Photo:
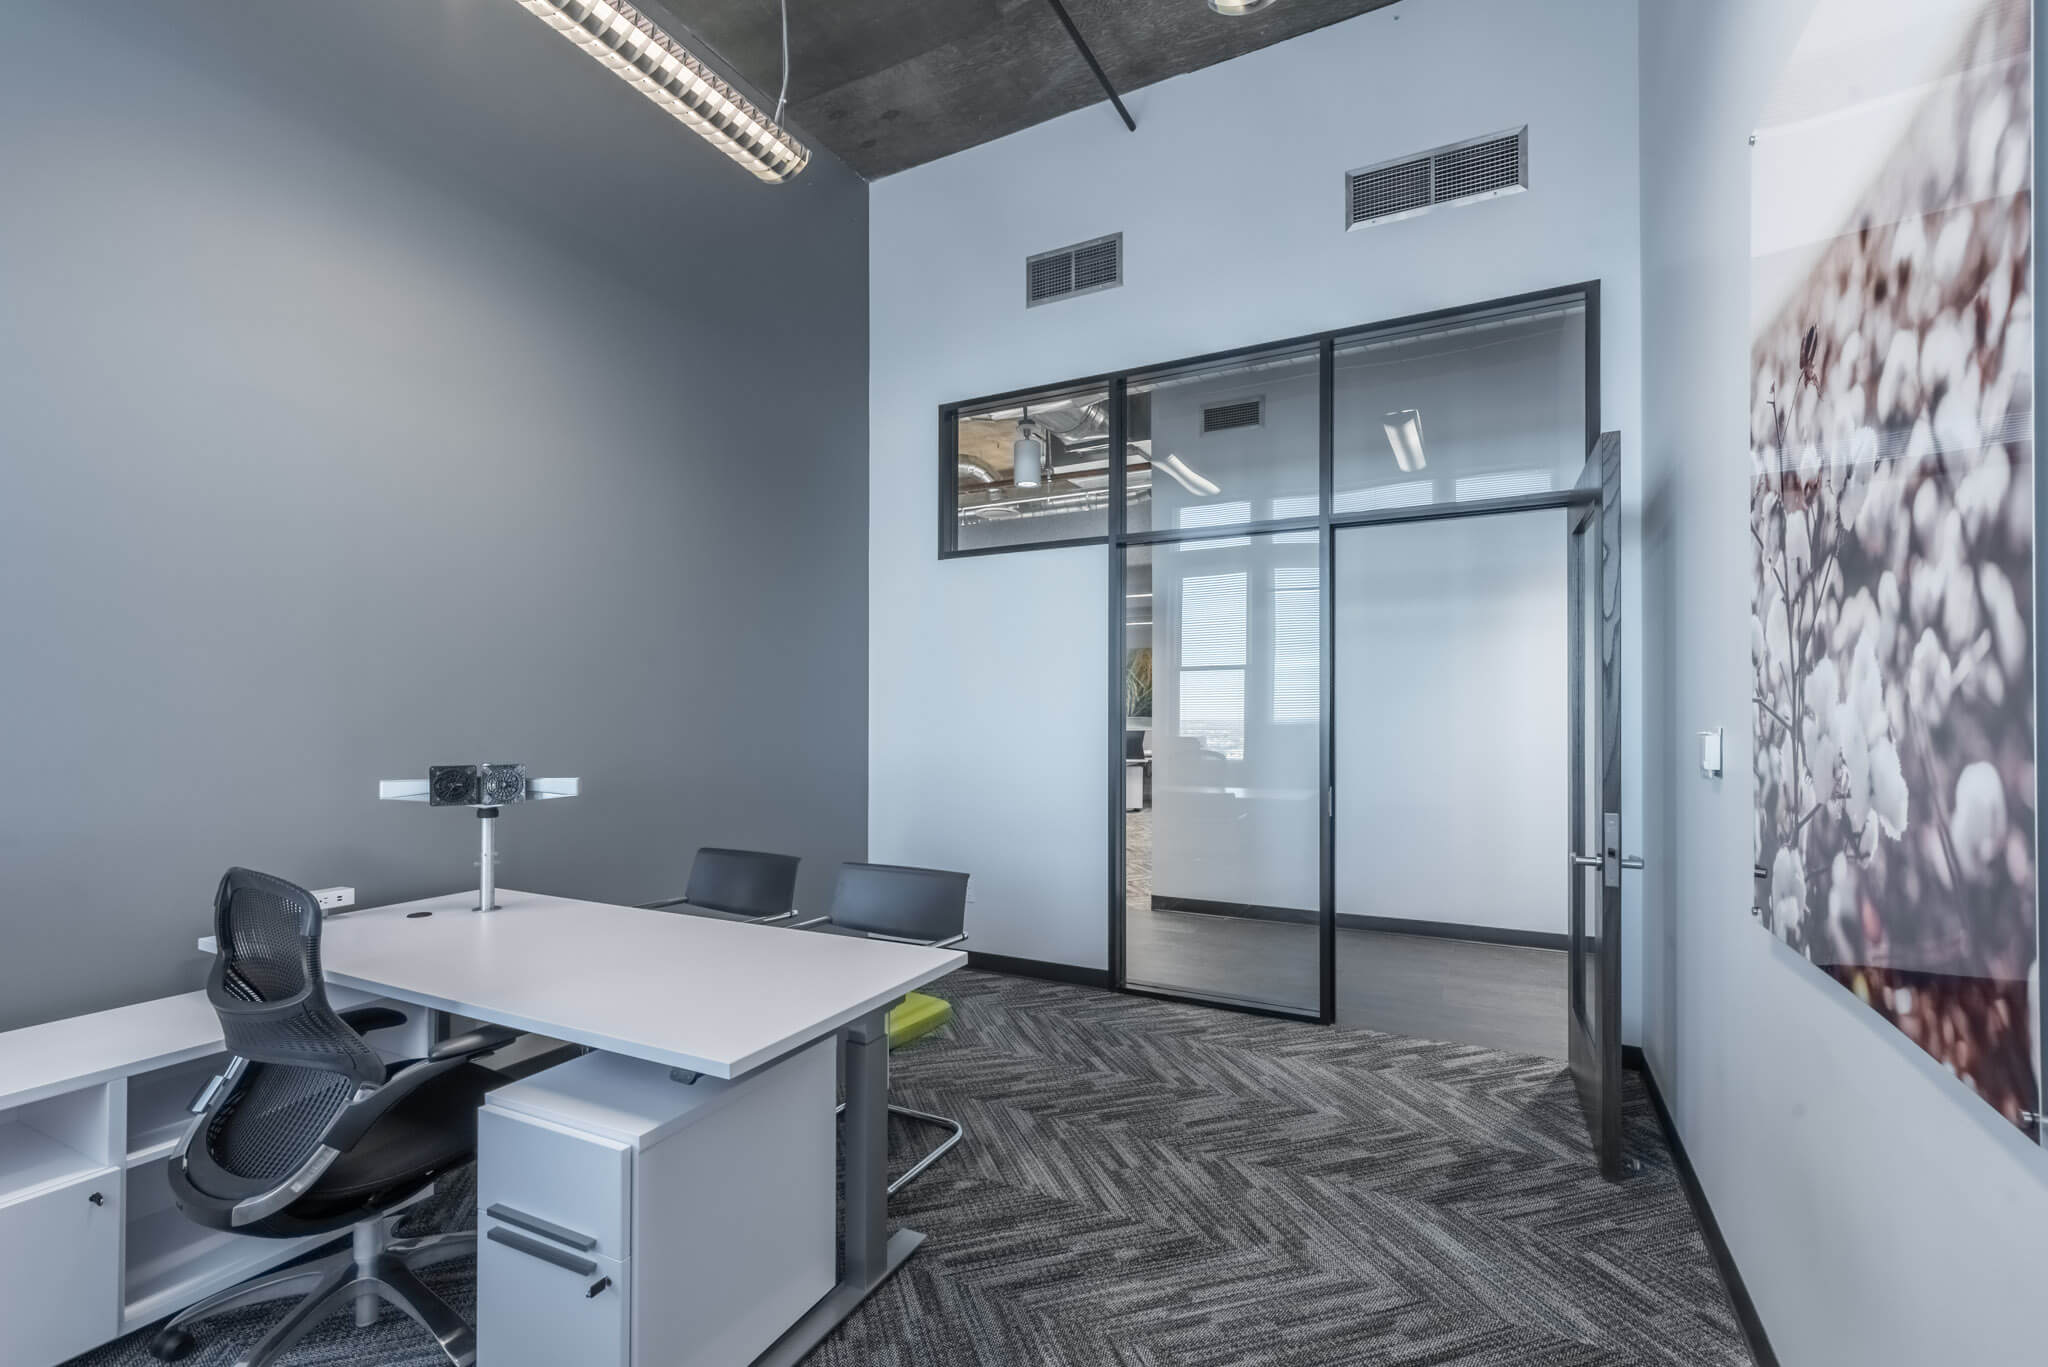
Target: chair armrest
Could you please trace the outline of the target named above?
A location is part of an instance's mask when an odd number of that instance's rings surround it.
[[[404,1025],[408,1019],[403,1012],[380,1005],[364,1005],[338,1011],[339,1017],[360,1035]]]
[[[383,1085],[358,1096],[333,1122],[321,1139],[322,1145],[340,1154],[349,1151],[378,1120],[420,1087],[462,1066],[468,1059],[464,1056],[424,1060],[404,1065]]]
[[[673,906],[687,904],[687,896],[680,896],[635,905],[640,909],[661,909]]]
[[[521,1037],[523,1032],[500,1025],[484,1025],[473,1031],[444,1040],[433,1049],[427,1061],[434,1062],[450,1060],[464,1061],[502,1048]]]

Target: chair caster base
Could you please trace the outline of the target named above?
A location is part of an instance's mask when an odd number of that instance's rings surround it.
[[[195,1336],[186,1330],[178,1328],[167,1328],[154,1335],[148,1346],[150,1355],[161,1362],[175,1362],[184,1359],[195,1351],[197,1344]]]

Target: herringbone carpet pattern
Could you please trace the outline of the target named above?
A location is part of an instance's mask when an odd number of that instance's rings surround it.
[[[1629,1151],[1638,1168],[1618,1186],[1597,1178],[1567,1076],[1554,1060],[1353,1030],[1298,1025],[1024,979],[961,972],[943,985],[958,1010],[953,1027],[894,1056],[897,1099],[965,1120],[969,1139],[894,1201],[897,1217],[930,1235],[929,1244],[810,1360],[819,1367],[954,1367],[968,1363],[1145,1367],[1234,1367],[1238,1364],[1351,1364],[1393,1367],[1634,1367],[1638,1364],[1748,1364],[1743,1341],[1644,1095],[1631,1078]],[[338,1318],[291,1361],[429,1366],[437,1360],[410,1323],[388,1314],[375,1331],[349,1332]],[[251,1320],[223,1320],[190,1362],[214,1367],[269,1318],[260,1310]],[[150,1361],[137,1337],[80,1360],[80,1367],[125,1367]],[[453,1265],[435,1284],[465,1314],[474,1305],[468,1265]],[[926,1132],[896,1135],[906,1158]]]

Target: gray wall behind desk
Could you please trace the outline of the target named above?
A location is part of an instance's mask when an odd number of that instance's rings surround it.
[[[462,813],[375,802],[375,781],[440,763],[503,759],[586,779],[584,799],[507,812],[501,826],[503,885],[602,900],[679,894],[696,845],[749,843],[804,855],[803,905],[821,907],[834,863],[866,853],[867,187],[823,152],[792,185],[765,187],[505,0],[354,0],[345,6],[90,0],[14,12],[0,55],[0,837],[0,1029],[194,987],[213,885],[227,864],[250,864],[310,885],[353,884],[366,905],[474,886],[475,823]]]

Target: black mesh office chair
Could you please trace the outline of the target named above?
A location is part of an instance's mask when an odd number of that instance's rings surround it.
[[[828,914],[796,923],[796,927],[945,948],[965,942],[964,919],[969,874],[925,868],[849,862],[840,866]],[[948,1129],[948,1137],[887,1186],[892,1196],[962,1141],[965,1127],[957,1119],[891,1103],[887,1109],[898,1116]]]
[[[159,1360],[175,1361],[195,1349],[191,1325],[229,1309],[299,1295],[298,1304],[236,1362],[242,1367],[272,1363],[329,1313],[352,1304],[357,1326],[374,1324],[380,1298],[408,1314],[434,1336],[451,1362],[466,1367],[475,1357],[473,1329],[417,1278],[414,1269],[474,1252],[474,1230],[405,1240],[389,1237],[403,1206],[474,1155],[478,1105],[498,1077],[470,1061],[515,1039],[517,1032],[491,1026],[438,1045],[426,1059],[387,1066],[362,1033],[403,1023],[403,1014],[380,1006],[337,1012],[327,1000],[320,966],[321,911],[311,893],[281,879],[235,867],[223,877],[215,901],[216,956],[206,985],[232,1058],[194,1103],[196,1118],[167,1170],[172,1196],[185,1216],[207,1227],[258,1237],[287,1238],[353,1231],[352,1248],[246,1282],[202,1301],[168,1320],[149,1345]]]
[[[640,905],[649,909],[675,908],[686,913],[725,919],[767,923],[789,919],[795,916],[794,899],[799,857],[747,850],[708,847],[696,851],[684,896]]]

